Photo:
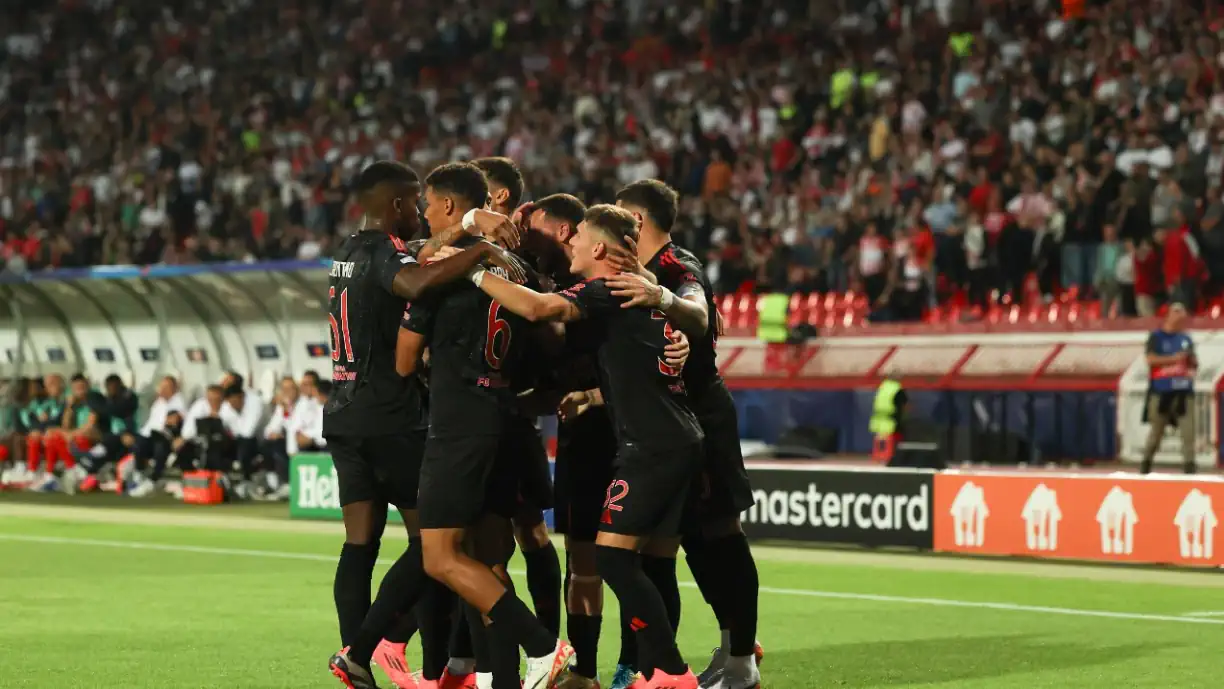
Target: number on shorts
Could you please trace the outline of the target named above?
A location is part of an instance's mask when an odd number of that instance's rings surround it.
[[[501,306],[497,301],[492,301],[489,308],[487,320],[487,334],[485,346],[485,358],[487,363],[492,370],[500,370],[510,347],[512,336],[510,323],[506,320],[498,317]]]
[[[340,318],[338,322],[334,314],[329,313],[329,318],[332,336],[331,353],[333,361],[339,361],[341,344],[343,343],[347,363],[354,363],[354,357],[350,334],[348,311],[348,287],[340,293],[339,306]],[[329,287],[329,301],[335,301],[335,287]]]
[[[623,511],[623,506],[617,504],[626,497],[629,492],[629,485],[626,481],[617,479],[613,481],[609,486],[607,490],[607,495],[604,507],[607,510],[618,512]]]

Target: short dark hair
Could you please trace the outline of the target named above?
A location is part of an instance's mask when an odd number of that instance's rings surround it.
[[[483,208],[488,198],[488,182],[480,168],[470,163],[457,162],[444,164],[434,169],[427,177],[425,182],[435,193],[451,197],[467,204],[469,208]]]
[[[224,373],[232,379],[231,386],[240,387],[245,387],[245,378],[240,374],[232,370],[228,370]]]
[[[245,395],[245,391],[242,386],[234,384],[225,389],[223,393],[225,398]]]
[[[309,369],[304,371],[302,375],[303,379],[309,377],[316,383],[320,381],[320,375],[315,369]]]
[[[627,185],[616,194],[616,200],[627,205],[636,206],[644,211],[648,219],[664,232],[670,232],[675,222],[678,212],[678,193],[665,183],[654,179],[645,179]]]
[[[327,396],[331,394],[333,386],[332,381],[321,380],[317,383],[316,388],[318,393]]]
[[[630,238],[636,241],[638,234],[638,222],[632,213],[622,208],[608,204],[597,204],[587,209],[584,219],[588,227],[597,230],[622,246],[626,246],[625,238]]]
[[[508,205],[512,208],[517,208],[520,204],[525,187],[523,177],[520,170],[514,161],[507,157],[487,157],[474,160],[473,164],[483,171],[488,181],[506,189],[509,194]]]
[[[587,208],[581,200],[569,194],[558,193],[547,196],[535,202],[534,207],[545,212],[548,216],[554,216],[570,223],[575,228],[584,220]]]
[[[115,374],[109,374],[104,380],[104,384],[107,386],[116,385],[123,386],[123,380],[119,375]]]
[[[77,373],[72,375],[70,379],[70,383],[82,382],[89,383],[88,378],[82,373]]]
[[[357,177],[354,184],[355,191],[359,193],[368,192],[380,184],[387,182],[399,182],[405,184],[420,184],[419,175],[410,167],[400,162],[388,160],[381,160],[373,163],[362,170]]]

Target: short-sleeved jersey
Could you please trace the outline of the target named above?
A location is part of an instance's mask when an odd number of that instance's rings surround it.
[[[532,385],[529,354],[534,324],[510,312],[468,281],[458,281],[423,299],[412,302],[403,326],[424,336],[430,352],[429,436],[441,438],[478,434],[500,434],[502,415],[515,410],[516,394]],[[455,245],[462,249],[481,241],[477,238],[465,238]],[[487,264],[486,269],[504,277],[504,270]],[[528,286],[536,286],[534,279],[528,279]]]
[[[324,408],[324,435],[365,436],[398,434],[422,425],[423,401],[420,396],[420,382],[414,375],[403,379],[395,369],[395,355],[399,331],[408,303],[393,293],[392,286],[396,275],[405,264],[415,263],[415,258],[407,253],[403,242],[383,232],[363,231],[349,237],[338,248],[330,270],[328,316],[331,333],[331,353],[333,361],[333,391]]]
[[[558,293],[576,305],[589,325],[597,330],[600,385],[621,446],[655,450],[664,450],[692,444],[702,439],[702,431],[688,405],[681,372],[665,363],[664,350],[670,341],[671,327],[661,312],[642,308],[623,309],[624,299],[613,297],[604,279],[593,279]]]
[[[679,299],[695,293],[699,289],[703,292],[708,311],[708,324],[706,332],[700,339],[694,339],[690,341],[691,351],[682,373],[695,409],[700,415],[703,395],[713,387],[723,385],[716,363],[716,346],[719,322],[713,291],[700,261],[690,252],[669,242],[644,266],[658,278],[659,284],[673,292]]]

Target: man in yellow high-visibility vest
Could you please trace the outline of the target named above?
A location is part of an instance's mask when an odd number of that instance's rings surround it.
[[[885,379],[879,384],[873,403],[872,413],[869,423],[869,429],[873,435],[873,449],[872,456],[874,460],[887,463],[892,460],[897,442],[901,435],[901,425],[907,400],[907,395],[901,383],[893,379]]]

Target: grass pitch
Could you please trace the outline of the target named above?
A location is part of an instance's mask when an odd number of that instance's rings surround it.
[[[275,518],[284,508],[135,508],[84,497],[70,504],[40,504],[0,494],[0,687],[119,689],[293,689],[340,686],[325,670],[326,659],[338,644],[330,589],[342,534],[337,525],[293,522]],[[764,689],[935,687],[989,689],[1167,687],[1221,687],[1221,649],[1224,645],[1224,574],[964,560],[938,557],[759,548],[762,587],[760,637],[766,651]],[[700,670],[718,637],[713,619],[692,584],[685,584],[680,644],[687,659]],[[616,659],[619,640],[615,609],[606,613],[600,664],[606,682]],[[387,565],[405,542],[401,532],[390,526],[381,564]]]

